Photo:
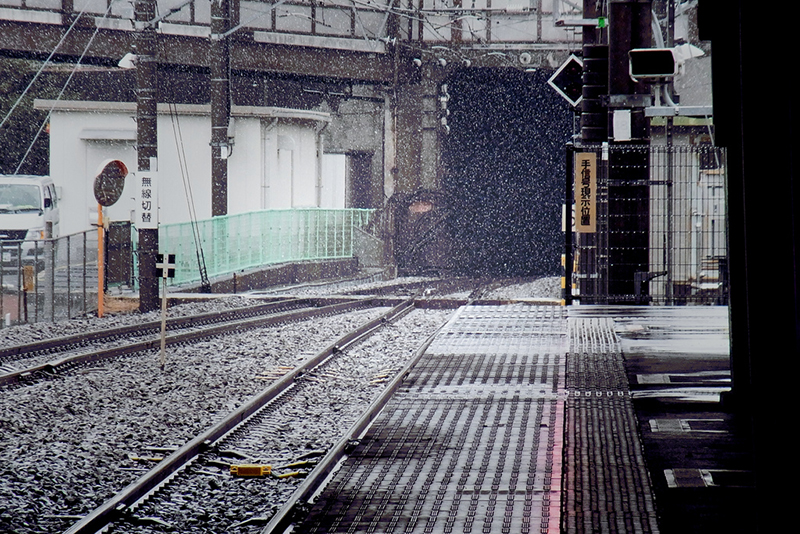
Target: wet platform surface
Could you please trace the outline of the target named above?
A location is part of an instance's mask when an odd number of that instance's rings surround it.
[[[670,456],[658,441],[664,437],[681,451],[701,443],[680,444],[689,433],[675,433],[683,427],[731,430],[713,418],[680,418],[681,413],[718,406],[719,392],[729,386],[725,375],[727,331],[724,310],[672,311],[653,312],[654,308],[570,307],[507,305],[462,307],[438,335],[399,390],[314,503],[306,520],[295,528],[295,532],[514,533],[625,533],[694,532],[685,522],[669,523],[656,508],[656,498],[673,513],[704,496],[679,495],[684,488],[713,480],[714,471]],[[688,373],[700,373],[689,387],[671,382]],[[716,507],[711,502],[694,510],[699,518]],[[718,439],[721,434],[705,433],[701,439]]]

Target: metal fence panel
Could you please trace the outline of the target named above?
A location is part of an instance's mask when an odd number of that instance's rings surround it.
[[[666,146],[611,146],[604,155],[602,147],[580,147],[579,152],[596,152],[599,165],[597,176],[597,231],[593,233],[577,233],[574,240],[573,297],[583,303],[623,303],[669,305],[696,304],[727,304],[728,292],[727,262],[728,254],[727,232],[725,150],[708,145]]]
[[[201,281],[200,264],[204,262],[207,274],[211,277],[261,266],[293,261],[335,259],[353,257],[353,241],[354,227],[365,227],[373,210],[364,209],[336,209],[308,208],[301,209],[267,210],[218,217],[193,223],[162,225],[159,230],[159,246],[161,253],[176,254],[176,272],[171,284],[181,284]]]
[[[97,310],[98,282],[98,242],[96,229],[57,238],[32,241],[6,241],[0,243],[3,256],[0,284],[1,289],[0,312],[3,326],[29,322],[52,322],[77,317]]]
[[[200,266],[204,262],[207,275],[211,277],[256,267],[292,261],[335,259],[353,256],[354,228],[366,226],[374,210],[362,209],[308,209],[266,210],[222,217],[191,223],[163,225],[159,229],[159,247],[161,252],[176,255],[176,275],[170,283],[178,284],[202,281]],[[58,238],[33,241],[0,241],[3,261],[0,277],[0,324],[9,325],[30,322],[59,321],[97,311],[98,285],[98,242],[96,229]],[[138,269],[138,261],[133,261],[134,270]],[[139,279],[134,271],[133,281]]]

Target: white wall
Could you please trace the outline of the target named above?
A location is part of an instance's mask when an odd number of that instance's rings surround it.
[[[343,208],[348,205],[347,198],[346,175],[347,177],[347,156],[344,154],[324,154],[322,160],[320,203],[320,207],[329,208]]]
[[[123,160],[130,170],[136,166],[135,137],[135,123],[129,118],[100,114],[94,115],[78,114],[68,117],[63,114],[54,112],[51,116],[50,127],[50,172],[61,195],[61,214],[60,233],[67,234],[88,229],[97,219],[97,206],[92,189],[93,181],[85,177],[95,176],[98,166],[106,159],[113,158]],[[133,189],[127,181],[122,199],[130,196]],[[117,212],[131,209],[133,205],[129,203],[115,207]]]
[[[313,207],[321,205],[321,155],[319,135],[320,126],[331,119],[326,113],[270,108],[233,108],[235,144],[228,162],[228,213],[233,214],[268,208]],[[93,180],[101,163],[108,159],[121,159],[132,173],[137,171],[135,103],[69,102],[37,101],[39,109],[52,109],[50,128],[50,173],[61,192],[61,234],[88,230],[97,219],[97,206],[93,192]],[[165,224],[190,221],[189,199],[193,199],[194,211],[198,219],[211,218],[211,150],[209,145],[211,130],[208,106],[177,106],[177,113],[173,118],[167,108],[159,107],[158,150],[160,223]],[[135,183],[130,176],[120,200],[105,211],[107,221],[130,221],[135,207]]]

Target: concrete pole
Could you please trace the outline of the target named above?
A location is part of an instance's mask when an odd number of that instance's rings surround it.
[[[136,34],[135,38],[137,61],[136,65],[137,97],[137,162],[139,172],[151,172],[151,162],[157,161],[158,154],[157,145],[157,47],[155,27],[149,24],[156,16],[156,0],[136,0],[134,8],[135,12]],[[138,246],[140,311],[144,313],[158,309],[158,280],[155,274],[156,256],[158,252],[158,229],[140,229]]]
[[[230,64],[229,39],[225,34],[230,28],[230,0],[212,0],[211,5],[210,69],[211,113],[212,182],[212,217],[227,215],[228,196],[227,189],[228,176],[227,159],[230,154],[229,150],[228,133],[230,114]]]
[[[441,167],[441,159],[439,111],[439,85],[442,77],[439,72],[438,64],[432,63],[423,69],[420,98],[421,98],[422,112],[420,128],[420,173],[418,187],[427,190],[439,190],[441,185],[440,173]]]

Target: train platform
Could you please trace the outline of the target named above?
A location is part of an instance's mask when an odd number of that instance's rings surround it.
[[[730,386],[726,307],[688,307],[674,308],[575,306],[569,307],[516,305],[462,306],[439,332],[405,382],[309,506],[306,518],[294,527],[296,532],[494,533],[636,533],[739,532],[753,521],[748,501],[753,492],[747,441],[733,416],[725,411],[720,397]]]

